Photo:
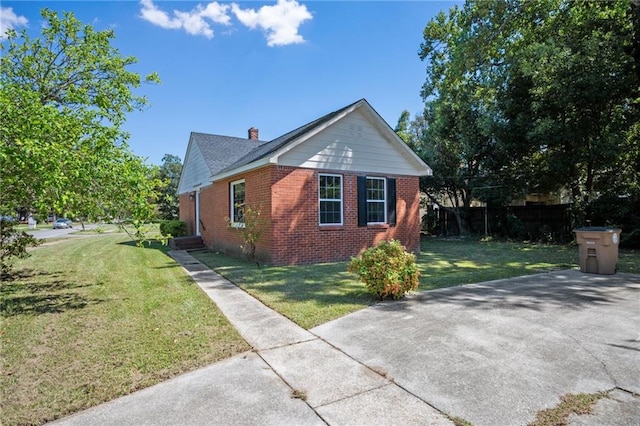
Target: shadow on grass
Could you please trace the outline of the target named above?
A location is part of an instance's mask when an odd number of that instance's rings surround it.
[[[90,285],[71,282],[61,279],[62,274],[56,273],[47,273],[30,269],[25,269],[13,275],[10,280],[3,282],[0,288],[0,316],[7,317],[22,315],[34,315],[52,313],[60,313],[70,310],[80,309],[103,302],[104,300],[87,298],[76,290],[85,287],[90,287]],[[46,282],[32,281],[36,279],[45,279]]]
[[[377,303],[378,299],[366,291],[364,285],[355,279],[353,275],[346,271],[346,262],[310,265],[288,266],[277,267],[273,266],[258,267],[253,263],[223,254],[204,251],[191,252],[194,257],[214,270],[228,280],[249,292],[269,294],[271,299],[276,302],[311,302],[320,306],[334,306],[358,304],[365,306]]]
[[[90,300],[77,293],[49,293],[49,294],[25,296],[19,296],[4,298],[0,303],[0,311],[2,316],[6,317],[32,314],[36,315],[43,314],[61,313],[66,311],[80,309],[103,302],[103,300],[96,299]]]
[[[136,249],[145,250],[157,250],[166,255],[170,259],[168,252],[172,249],[167,245],[165,245],[159,240],[154,239],[147,242],[140,246],[137,245],[136,241],[130,240],[118,243],[120,245],[131,247]],[[156,266],[152,269],[171,269],[176,268],[180,266],[172,260],[171,263],[168,263],[162,266]]]
[[[137,245],[136,241],[130,240],[118,243],[120,245],[121,245],[143,249],[150,249],[162,251],[163,253],[167,253],[171,249],[166,245],[162,244],[160,240],[154,239],[144,243],[140,246]]]
[[[616,303],[620,295],[617,288],[638,286],[638,278],[633,280],[580,273],[574,269],[578,250],[566,247],[515,243],[483,243],[476,241],[446,241],[424,240],[418,262],[422,275],[418,292],[398,301],[388,299],[381,301],[369,293],[353,274],[346,272],[347,262],[286,267],[258,267],[251,263],[219,253],[203,251],[191,253],[198,259],[250,293],[269,295],[269,299],[275,302],[305,302],[324,307],[354,305],[364,306],[381,303],[383,309],[401,310],[410,306],[408,302],[416,300],[420,303],[444,303],[466,307],[478,307],[488,309],[521,309],[542,310],[554,305],[571,309],[587,306]],[[502,282],[489,282],[500,279],[510,279]]]

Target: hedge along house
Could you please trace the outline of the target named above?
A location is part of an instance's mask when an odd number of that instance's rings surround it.
[[[181,221],[185,221],[190,235],[200,235],[209,249],[238,253],[243,242],[236,228],[245,226],[243,213],[245,208],[258,210],[265,229],[256,245],[256,254],[259,259],[275,265],[303,264],[346,260],[383,240],[397,239],[410,251],[418,252],[420,243],[420,216],[419,177],[431,174],[431,170],[397,135],[364,98],[354,103],[320,118],[268,142],[258,140],[258,129],[250,128],[248,139],[199,133],[191,133],[178,190]]]

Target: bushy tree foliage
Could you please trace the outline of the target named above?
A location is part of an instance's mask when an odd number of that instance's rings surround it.
[[[177,156],[169,154],[165,154],[162,159],[162,164],[158,170],[158,178],[161,182],[160,192],[158,202],[158,207],[160,218],[167,220],[174,220],[178,218],[179,212],[179,205],[177,196],[178,186],[182,170],[182,160]]]
[[[25,258],[29,256],[27,248],[36,246],[41,242],[25,232],[16,229],[15,222],[5,220],[3,217],[0,221],[0,282],[9,278],[13,263],[16,258]]]
[[[486,60],[468,39],[475,29],[473,23],[467,19],[467,10],[455,7],[447,14],[441,13],[424,27],[424,39],[420,51],[420,58],[427,62],[427,78],[421,93],[425,101],[424,118],[426,125],[421,153],[423,157],[433,170],[433,175],[422,180],[422,188],[432,201],[441,207],[454,213],[461,233],[466,233],[468,228],[465,212],[473,200],[482,197],[482,191],[491,185],[489,172],[496,160],[496,141],[492,125],[497,114],[494,87],[500,75],[492,63]]]
[[[502,141],[511,162],[526,174],[527,181],[533,183],[529,188],[547,191],[563,187],[570,192],[576,211],[580,215],[586,205],[600,194],[621,190],[633,181],[633,172],[623,160],[632,148],[629,139],[633,126],[640,118],[637,107],[632,106],[637,100],[640,82],[634,69],[639,65],[631,54],[633,48],[632,3],[625,1],[609,2],[545,2],[535,7],[522,7],[520,21],[537,22],[522,32],[521,40],[512,43],[515,52],[506,57],[509,78],[499,96],[505,119],[501,129],[508,137]]]
[[[97,31],[90,25],[83,24],[70,13],[59,14],[44,8],[42,15],[45,22],[40,38],[31,38],[25,29],[20,33],[10,30],[1,45],[0,74],[0,151],[2,196],[0,206],[3,211],[14,211],[20,207],[47,215],[51,211],[79,217],[116,216],[147,220],[155,210],[153,204],[155,200],[153,170],[142,159],[131,152],[126,142],[128,135],[121,129],[128,113],[146,107],[147,100],[133,92],[144,80],[141,76],[126,69],[138,61],[133,57],[123,55],[110,44],[115,35],[112,30]],[[144,81],[157,83],[159,78],[152,72]]]
[[[640,6],[637,1],[621,0],[605,2],[555,0],[531,2],[472,0],[436,17],[425,26],[419,57],[427,63],[427,78],[422,90],[426,128],[419,152],[434,171],[434,176],[423,180],[422,185],[433,201],[458,213],[461,230],[465,228],[462,213],[472,199],[501,204],[530,190],[537,192],[565,189],[571,194],[578,222],[585,219],[580,214],[591,200],[607,192],[623,193],[638,186],[640,119]]]

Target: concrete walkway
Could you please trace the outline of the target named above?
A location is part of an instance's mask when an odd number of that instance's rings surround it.
[[[255,425],[398,424],[453,425],[444,415],[395,384],[387,378],[353,359],[333,346],[274,311],[199,262],[185,251],[173,251],[169,254],[182,266],[214,302],[254,350],[57,421],[58,425]]]
[[[560,396],[569,393],[608,391],[610,396],[597,402],[595,415],[570,417],[573,425],[593,426],[605,424],[640,425],[640,277],[621,274],[609,277],[565,271],[421,293],[417,293],[400,301],[382,303],[307,331],[267,307],[184,252],[178,250],[170,253],[216,304],[254,350],[55,422],[62,425],[210,425],[318,425],[453,424],[446,413],[477,425],[524,425],[535,419],[535,412],[558,405]]]

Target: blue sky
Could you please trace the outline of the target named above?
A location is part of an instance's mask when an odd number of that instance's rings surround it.
[[[144,75],[156,70],[163,82],[159,85],[146,85],[136,92],[147,96],[151,105],[146,111],[130,113],[125,129],[130,133],[129,145],[134,153],[146,158],[149,163],[160,164],[165,153],[184,158],[190,131],[245,137],[250,126],[258,127],[261,140],[270,140],[328,113],[363,98],[367,99],[386,121],[394,128],[402,111],[409,110],[412,116],[421,111],[423,106],[419,93],[425,78],[425,64],[417,57],[425,24],[440,11],[446,11],[456,3],[441,1],[272,1],[208,2],[143,0],[139,1],[2,1],[1,5],[2,31],[9,26],[18,30],[25,28],[34,35],[38,35],[42,22],[39,12],[44,6],[56,11],[72,11],[78,19],[100,30],[113,28],[117,37],[113,43],[123,55],[137,57],[139,61],[131,70]]]

